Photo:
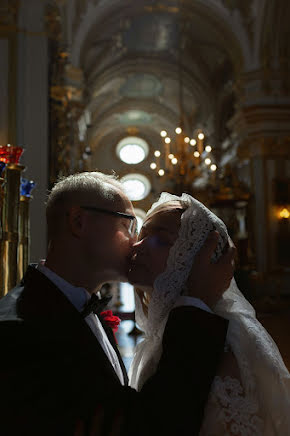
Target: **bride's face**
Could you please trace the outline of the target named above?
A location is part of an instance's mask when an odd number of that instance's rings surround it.
[[[182,209],[175,206],[168,206],[153,214],[147,218],[143,225],[140,233],[138,242],[134,246],[134,252],[128,277],[130,283],[150,293],[154,282],[158,275],[162,273],[166,269],[167,261],[170,249],[176,240],[178,236],[181,220]]]

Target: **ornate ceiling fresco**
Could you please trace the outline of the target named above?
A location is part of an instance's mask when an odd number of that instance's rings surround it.
[[[152,74],[136,73],[130,75],[122,85],[119,90],[121,96],[130,98],[132,97],[141,98],[146,97],[150,98],[151,97],[155,97],[161,95],[163,90],[163,86],[161,80]]]
[[[152,118],[151,114],[138,110],[131,110],[118,115],[118,119],[120,123],[128,126],[132,125],[147,124],[151,122],[152,122]]]
[[[151,55],[152,53],[167,52],[172,53],[174,49],[177,50],[179,41],[178,23],[175,15],[167,13],[157,12],[153,14],[149,12],[139,15],[132,19],[128,20],[128,28],[123,33],[121,41],[122,41],[122,45],[127,51],[140,52]]]

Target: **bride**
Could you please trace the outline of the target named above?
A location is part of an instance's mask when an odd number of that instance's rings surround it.
[[[162,350],[162,335],[170,311],[174,306],[195,305],[205,310],[213,312],[229,320],[229,325],[226,344],[218,372],[213,382],[204,415],[200,436],[222,436],[226,435],[251,436],[290,435],[290,377],[277,347],[272,339],[256,318],[254,309],[241,293],[233,278],[229,288],[215,306],[210,309],[206,304],[206,298],[202,301],[186,296],[186,284],[193,260],[211,230],[219,231],[219,241],[211,262],[216,261],[227,246],[229,235],[223,222],[202,204],[187,194],[178,197],[167,193],[162,193],[160,198],[149,211],[140,233],[139,241],[135,246],[135,253],[129,277],[130,282],[136,286],[136,321],[144,332],[144,339],[137,347],[129,373],[131,386],[140,390],[146,381],[156,370]]]

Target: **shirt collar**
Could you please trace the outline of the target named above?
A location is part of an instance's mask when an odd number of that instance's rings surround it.
[[[51,270],[42,263],[38,263],[37,269],[42,273],[58,287],[79,312],[83,309],[84,306],[90,298],[91,296],[88,291],[84,288],[80,287],[76,287],[71,284]]]

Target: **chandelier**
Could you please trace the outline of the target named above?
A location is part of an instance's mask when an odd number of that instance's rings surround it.
[[[175,192],[191,192],[193,181],[199,177],[207,174],[207,176],[213,175],[216,171],[217,167],[212,151],[212,147],[207,140],[208,139],[202,129],[195,129],[195,135],[191,136],[188,132],[194,130],[189,128],[184,110],[183,97],[182,52],[184,52],[185,40],[182,34],[181,9],[179,5],[179,36],[178,59],[178,78],[179,112],[179,124],[175,129],[175,134],[171,135],[165,130],[160,131],[161,141],[161,148],[154,151],[155,160],[149,166],[162,181],[162,184],[169,188],[171,185]]]
[[[195,179],[203,175],[205,171],[214,173],[218,168],[214,161],[212,153],[212,145],[205,145],[205,136],[202,131],[198,131],[196,138],[191,138],[185,134],[182,127],[176,127],[175,132],[175,137],[173,140],[164,129],[159,133],[163,139],[160,149],[154,151],[155,161],[150,164],[150,168],[155,171],[159,177],[163,179],[163,183],[169,182],[183,190],[191,190],[191,185]]]

